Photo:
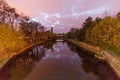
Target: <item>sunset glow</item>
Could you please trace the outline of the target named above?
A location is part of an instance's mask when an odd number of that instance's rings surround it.
[[[95,16],[103,17],[103,15],[107,10],[108,14],[109,15],[113,15],[113,13],[116,13],[120,11],[120,4],[119,6],[120,1],[118,0],[99,0],[101,1],[93,0],[49,0],[51,1],[45,0],[7,0],[7,1],[12,7],[16,8],[16,9],[19,13],[23,13],[33,18],[33,20],[35,20],[40,22],[47,27],[51,27],[51,26],[55,27],[54,30],[56,32],[66,32],[72,27],[81,27],[81,23],[83,22],[86,17],[90,16],[94,17]]]

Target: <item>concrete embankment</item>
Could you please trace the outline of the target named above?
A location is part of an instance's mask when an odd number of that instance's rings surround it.
[[[120,58],[111,52],[106,50],[100,49],[99,47],[90,45],[85,43],[73,40],[69,39],[67,39],[65,40],[81,48],[82,49],[92,52],[95,56],[95,57],[99,59],[107,62],[107,63],[113,70],[120,79]]]

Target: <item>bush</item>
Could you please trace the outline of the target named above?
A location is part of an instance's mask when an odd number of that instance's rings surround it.
[[[12,29],[8,26],[2,25],[0,25],[0,51],[13,52],[17,52],[24,47],[25,47],[26,44],[24,40],[24,34],[23,36],[22,32],[18,31],[16,31]]]

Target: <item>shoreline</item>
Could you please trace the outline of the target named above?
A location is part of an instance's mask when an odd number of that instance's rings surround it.
[[[117,56],[113,56],[113,55],[110,51],[104,50],[96,46],[93,46],[89,44],[83,43],[85,42],[80,42],[75,40],[67,39],[65,39],[66,41],[71,43],[75,45],[75,46],[79,46],[78,47],[83,49],[84,50],[89,51],[93,53],[93,56],[94,54],[97,59],[105,61],[111,68],[120,79],[120,59],[117,58]]]
[[[13,53],[15,54],[11,56],[6,59],[2,59],[4,60],[0,62],[0,68],[1,68],[13,57],[20,54],[24,53],[30,49],[38,45],[44,44],[44,43],[48,41],[41,41],[43,42],[39,42],[34,44],[29,45],[18,52],[17,53]]]

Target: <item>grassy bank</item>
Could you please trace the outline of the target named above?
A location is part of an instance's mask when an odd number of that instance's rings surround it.
[[[11,28],[10,26],[2,25],[0,25],[0,62],[1,64],[11,57],[22,49],[27,46],[27,44],[24,40],[24,38],[25,38],[23,33],[21,31],[17,31],[12,29]]]

